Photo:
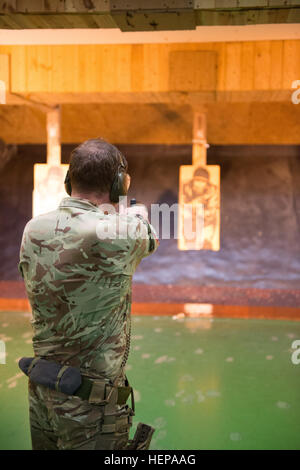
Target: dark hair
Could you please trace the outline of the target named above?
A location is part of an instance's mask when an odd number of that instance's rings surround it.
[[[194,171],[193,178],[198,178],[200,177],[209,180],[209,175],[208,171],[204,168],[203,167],[199,167]]]
[[[81,144],[72,151],[70,159],[69,173],[72,187],[80,191],[89,192],[94,192],[101,195],[110,191],[121,162],[127,168],[127,162],[125,158],[115,146],[102,139],[90,139]]]

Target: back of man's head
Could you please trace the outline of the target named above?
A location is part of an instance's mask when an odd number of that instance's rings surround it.
[[[113,182],[115,178],[121,161],[127,165],[126,159],[122,157],[118,149],[113,145],[102,139],[90,139],[81,144],[72,151],[70,161],[69,171],[72,188],[77,192],[90,193],[94,193],[100,196],[110,192]]]

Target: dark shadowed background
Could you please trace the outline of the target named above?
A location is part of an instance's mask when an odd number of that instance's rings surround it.
[[[162,240],[156,254],[142,261],[134,277],[135,282],[149,284],[171,284],[213,286],[252,287],[267,289],[298,289],[300,279],[300,146],[212,146],[208,151],[208,163],[221,165],[221,248],[220,252],[200,251],[180,252],[176,240]],[[24,226],[32,216],[33,163],[46,163],[46,145],[20,145],[16,156],[0,170],[0,212],[1,228],[0,237],[1,249],[0,280],[21,280],[17,270],[19,248]],[[130,196],[145,202],[149,207],[151,203],[176,203],[178,196],[178,178],[180,165],[192,163],[191,146],[137,145],[118,145],[129,161],[129,171],[132,177]],[[62,145],[62,161],[67,164],[74,145]]]

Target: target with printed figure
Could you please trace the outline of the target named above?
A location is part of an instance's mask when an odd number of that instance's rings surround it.
[[[182,165],[180,171],[178,234],[178,248],[181,250],[209,250],[218,251],[220,248],[220,167],[216,165],[202,166]]]

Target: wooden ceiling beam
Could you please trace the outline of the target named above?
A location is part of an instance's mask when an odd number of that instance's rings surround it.
[[[293,90],[256,90],[254,91],[249,91],[185,92],[155,92],[101,93],[33,93],[7,94],[6,101],[7,105],[26,105],[40,108],[45,111],[59,104],[125,104],[159,104],[159,103],[195,106],[221,102],[226,103],[240,103],[263,102],[267,103],[274,102],[283,102],[290,103]]]
[[[71,0],[0,0],[0,28],[4,29],[59,28],[119,28],[123,31],[193,30],[196,26],[211,25],[225,25],[295,23],[300,22],[300,2],[291,0],[163,0],[125,0]]]
[[[61,139],[62,143],[75,143],[101,136],[112,142],[122,144],[157,144],[174,145],[183,144],[192,145],[193,135],[193,123],[194,109],[200,110],[207,115],[207,140],[210,145],[252,145],[281,144],[300,145],[300,107],[291,103],[233,103],[215,102],[194,108],[190,106],[171,103],[131,104],[104,103],[100,104],[68,104],[62,105],[62,116]],[[46,128],[46,113],[37,108],[30,106],[10,106],[0,106],[0,137],[8,143],[23,144],[37,144],[46,143],[47,139]]]

